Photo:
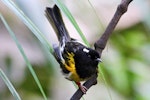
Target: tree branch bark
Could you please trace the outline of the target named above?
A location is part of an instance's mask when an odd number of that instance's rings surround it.
[[[129,5],[133,0],[122,0],[120,4],[119,4],[115,13],[113,17],[108,25],[106,29],[100,38],[95,42],[94,47],[95,45],[95,50],[98,51],[98,52],[101,58],[102,51],[104,50],[104,49],[110,36],[113,32],[117,24],[121,17],[127,10]],[[95,75],[92,77],[83,84],[85,87],[89,89],[90,87],[96,84],[97,84],[97,75]],[[70,100],[78,100],[83,96],[83,92],[79,89],[78,89],[71,98]]]
[[[108,25],[105,31],[99,39],[94,45],[96,50],[98,51],[100,56],[101,56],[102,52],[103,51],[110,36],[114,30],[118,22],[123,14],[127,11],[128,7],[128,5],[129,5],[131,1],[134,1],[132,0],[122,0],[120,4],[119,4],[115,13],[112,19]]]
[[[86,81],[83,85],[88,89],[92,86],[96,84],[97,84],[97,74],[93,75],[90,79]],[[79,88],[71,98],[70,100],[79,100],[82,96],[84,94]]]

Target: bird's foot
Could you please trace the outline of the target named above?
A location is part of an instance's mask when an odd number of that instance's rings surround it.
[[[81,84],[80,82],[76,82],[76,83],[80,89],[85,95],[88,89],[84,86],[82,85]]]

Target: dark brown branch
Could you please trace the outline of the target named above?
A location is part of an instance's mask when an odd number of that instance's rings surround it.
[[[94,45],[96,50],[99,52],[99,53],[101,57],[102,51],[103,51],[110,36],[114,30],[118,22],[123,14],[127,11],[128,5],[129,5],[131,1],[134,1],[132,0],[122,0],[120,4],[119,4],[115,13],[112,19],[108,25],[105,31],[99,39],[95,44],[96,45]]]
[[[92,86],[96,84],[97,84],[97,75],[95,75],[97,74],[93,75],[90,79],[86,81],[83,85],[88,89]],[[73,96],[72,96],[70,100],[79,100],[82,96],[84,94],[79,88]]]
[[[96,50],[98,51],[100,56],[101,56],[102,52],[104,49],[110,36],[114,30],[117,24],[121,17],[127,10],[128,6],[133,0],[122,0],[120,4],[119,4],[115,13],[112,19],[108,25],[105,31],[99,39],[100,40],[96,41],[94,45]],[[83,84],[83,85],[89,89],[89,88],[97,83],[97,75],[94,75],[94,76]],[[82,97],[83,93],[79,88],[71,98],[70,100],[78,100]]]

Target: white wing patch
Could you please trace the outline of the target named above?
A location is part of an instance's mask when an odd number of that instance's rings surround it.
[[[86,48],[84,48],[83,51],[87,53],[89,53],[89,50]]]

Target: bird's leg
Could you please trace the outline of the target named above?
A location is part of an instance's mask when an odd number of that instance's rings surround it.
[[[84,94],[86,94],[86,93],[88,89],[79,82],[75,82]]]

